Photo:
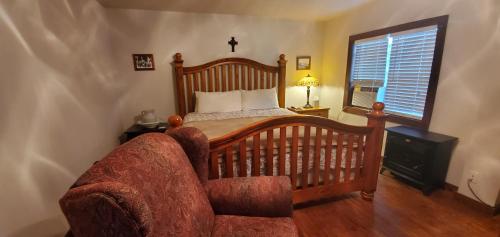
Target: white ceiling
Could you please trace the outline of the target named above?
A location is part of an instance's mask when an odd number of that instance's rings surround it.
[[[104,7],[111,8],[134,9],[159,10],[183,12],[208,13],[243,15],[272,17],[285,19],[306,20],[322,20],[349,9],[363,4],[372,0],[98,0]]]

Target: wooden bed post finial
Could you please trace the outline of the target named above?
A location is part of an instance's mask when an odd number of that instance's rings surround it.
[[[366,200],[371,200],[373,199],[377,184],[380,165],[381,157],[382,145],[384,137],[384,133],[386,116],[383,110],[385,106],[383,102],[375,102],[372,106],[372,111],[366,114],[368,118],[367,127],[373,128],[372,133],[367,137],[366,144],[367,149],[366,154],[365,169],[363,169],[367,171],[361,194],[362,198]]]
[[[285,58],[285,54],[280,54],[278,62],[279,67],[278,76],[278,97],[279,107],[284,108],[285,106],[285,102],[286,82],[286,65],[287,61]]]
[[[184,98],[185,98],[184,84],[183,77],[184,76],[183,69],[183,61],[181,53],[176,53],[174,56],[175,76],[176,86],[178,98],[177,100],[178,112],[181,117],[184,117],[186,113],[186,107]]]
[[[177,115],[173,115],[169,117],[168,118],[169,130],[177,128],[182,126],[183,122],[181,116]]]

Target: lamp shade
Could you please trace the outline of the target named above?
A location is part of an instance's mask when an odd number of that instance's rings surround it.
[[[309,74],[305,77],[304,77],[300,80],[297,83],[298,86],[319,86],[319,81],[318,79],[313,77]]]

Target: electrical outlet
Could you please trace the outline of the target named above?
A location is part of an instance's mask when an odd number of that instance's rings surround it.
[[[467,179],[471,180],[471,183],[476,184],[477,184],[479,172],[475,170],[470,170],[469,173],[469,178]]]

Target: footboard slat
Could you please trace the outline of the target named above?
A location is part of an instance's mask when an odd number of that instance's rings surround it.
[[[212,152],[210,157],[211,167],[211,177],[212,179],[216,179],[219,178],[219,170],[218,157],[218,153],[214,152]]]
[[[245,139],[241,141],[239,146],[240,164],[240,177],[246,177],[247,175],[247,158],[246,139]]]
[[[326,185],[330,182],[330,178],[331,170],[330,172],[332,154],[332,150],[333,134],[333,130],[328,128],[327,133],[325,149],[325,169],[323,179],[324,184]]]
[[[304,133],[302,151],[303,149],[302,156],[302,174],[301,185],[302,189],[304,189],[308,187],[308,171],[309,167],[308,166],[309,162],[310,142],[310,133],[311,127],[309,126],[305,126],[304,129]]]
[[[334,170],[335,175],[334,177],[334,181],[336,184],[340,183],[341,166],[343,154],[343,133],[338,133],[336,148],[336,162]]]
[[[286,169],[285,165],[286,155],[286,148],[287,150],[286,143],[286,127],[281,127],[280,130],[280,143],[279,152],[279,175],[281,176],[285,175],[285,171]]]
[[[267,131],[267,142],[266,161],[266,175],[268,176],[272,176],[274,167],[273,166],[273,153],[274,147],[273,149],[274,140],[273,135],[273,131],[272,129]]]
[[[356,180],[362,179],[361,178],[360,176],[361,172],[361,161],[363,157],[364,143],[364,136],[358,136],[357,146],[356,160],[355,179]]]
[[[230,148],[226,148],[225,158],[226,162],[226,173],[225,177],[234,177],[233,166],[233,152],[232,148],[228,147]]]
[[[314,165],[313,174],[313,186],[317,186],[319,182],[320,172],[320,161],[321,149],[322,133],[322,129],[319,127],[317,127],[316,130],[315,147],[314,158],[314,162],[313,167]]]
[[[353,134],[349,134],[348,137],[348,142],[345,166],[344,181],[345,182],[350,182],[351,172],[351,171],[353,148],[354,135]]]
[[[292,189],[296,189],[297,183],[297,167],[298,147],[298,137],[299,127],[297,126],[293,126],[292,135],[292,142],[291,155],[290,153],[291,159],[291,165],[290,163],[291,169],[290,174],[292,186]]]
[[[258,135],[254,135],[253,140],[253,148],[252,167],[252,176],[260,176],[260,134],[256,134]]]

